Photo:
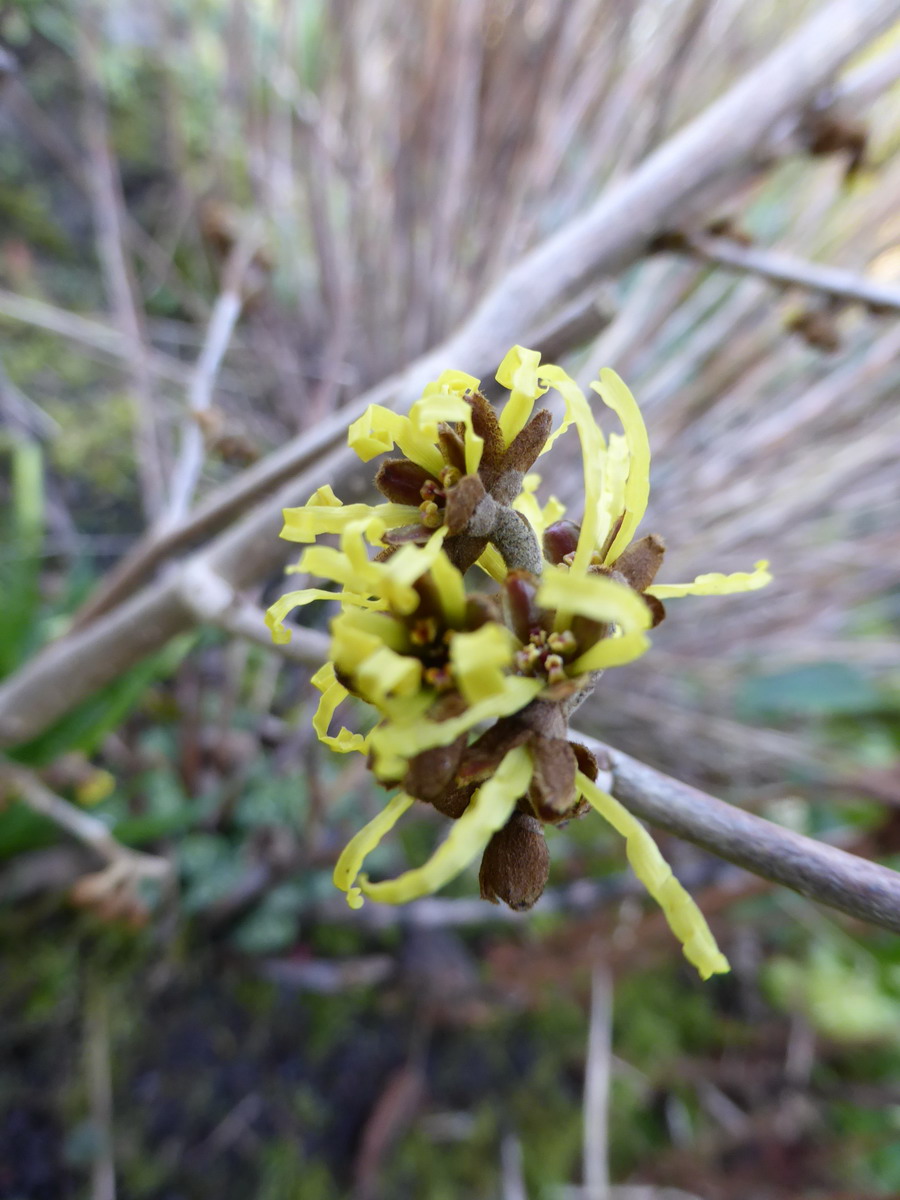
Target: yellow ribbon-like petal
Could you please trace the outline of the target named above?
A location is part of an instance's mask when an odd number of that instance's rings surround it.
[[[320,600],[339,600],[341,604],[370,607],[378,603],[361,594],[344,591],[339,593],[324,589],[309,588],[292,591],[284,594],[267,609],[265,615],[265,622],[271,633],[274,644],[287,644],[291,638],[291,630],[283,624],[285,617],[295,608]]]
[[[599,532],[602,466],[606,455],[605,441],[584,394],[567,373],[557,366],[545,365],[540,369],[541,378],[559,391],[565,402],[568,422],[575,424],[581,444],[585,499],[584,516],[571,568],[572,575],[585,575],[599,541]]]
[[[364,414],[350,425],[348,432],[348,444],[364,462],[390,450],[396,445],[406,457],[422,466],[436,477],[444,464],[443,456],[430,439],[417,430],[408,417],[400,415],[380,405],[370,405]]]
[[[654,585],[646,589],[647,594],[652,595],[660,599],[667,599],[691,595],[722,595],[742,593],[760,589],[771,583],[772,577],[768,569],[769,563],[765,560],[761,560],[755,564],[754,572],[738,572],[730,574],[710,573],[697,576],[693,582],[686,584]]]
[[[473,413],[471,406],[459,396],[444,394],[431,394],[427,393],[413,405],[410,414],[410,419],[417,430],[436,443],[438,436],[438,425],[442,422],[450,423],[459,422],[465,426],[465,463],[467,473],[475,473],[480,463],[483,450],[483,438],[474,432]]]
[[[599,517],[597,535],[597,551],[602,548],[615,524],[626,510],[626,485],[630,468],[630,459],[627,440],[622,434],[610,433],[606,454],[603,464],[599,506]]]
[[[522,492],[513,500],[512,507],[524,515],[535,530],[540,539],[548,525],[558,520],[564,515],[566,508],[555,496],[551,496],[545,505],[541,507],[535,494],[537,488],[541,482],[541,476],[534,472],[524,477]]]
[[[372,506],[363,503],[346,505],[340,504],[334,505],[309,505],[283,510],[284,523],[280,536],[286,540],[302,543],[311,543],[320,534],[341,534],[349,523],[364,521],[366,534],[371,544],[378,544],[385,530],[419,522],[421,514],[416,506],[385,503]]]
[[[394,611],[404,614],[412,613],[419,605],[419,597],[412,585],[423,575],[445,557],[442,545],[448,529],[444,526],[435,531],[425,546],[405,545],[383,563],[372,564],[377,570],[381,589],[380,593]]]
[[[620,377],[612,369],[604,368],[599,372],[599,381],[590,386],[599,395],[606,405],[616,413],[622,424],[629,452],[629,469],[624,491],[624,520],[609,550],[607,561],[613,562],[630,542],[645,513],[649,496],[650,447],[645,424],[635,398]]]
[[[384,903],[401,904],[438,890],[461,872],[481,854],[495,832],[504,826],[514,810],[517,800],[527,789],[532,773],[532,761],[525,747],[518,747],[508,753],[491,779],[479,788],[463,815],[453,823],[445,840],[424,865],[406,872],[393,880],[371,883],[365,875],[359,876],[359,887],[367,897]]]
[[[546,564],[537,595],[537,603],[543,607],[554,609],[565,619],[559,624],[562,629],[569,626],[573,615],[578,614],[597,621],[618,624],[625,633],[648,629],[652,620],[648,607],[637,593],[624,584],[600,575],[575,575],[570,570]]]
[[[697,969],[703,979],[708,979],[712,974],[728,972],[730,968],[727,960],[718,947],[706,921],[695,902],[674,876],[650,834],[620,802],[602,790],[581,771],[575,776],[578,790],[594,809],[626,839],[626,850],[629,861],[638,878],[661,907],[673,932],[682,944],[684,955]]]
[[[450,660],[455,681],[467,702],[471,704],[502,693],[505,683],[504,669],[510,666],[513,658],[514,646],[513,634],[504,626],[490,622],[472,633],[455,633],[450,643]]]
[[[432,560],[429,570],[440,597],[440,601],[446,622],[451,627],[457,627],[463,623],[466,606],[466,595],[463,575],[452,563],[445,553],[441,553]]]
[[[609,637],[601,640],[579,657],[571,666],[569,674],[574,675],[628,664],[642,655],[651,645],[649,638],[642,632],[631,632],[618,637]]]
[[[341,890],[347,893],[347,904],[356,910],[362,906],[363,900],[360,888],[353,886],[366,858],[411,806],[414,802],[413,797],[400,793],[391,799],[383,810],[351,839],[339,857],[333,872],[333,883]]]
[[[380,646],[359,664],[354,677],[354,685],[358,684],[360,692],[377,707],[389,696],[410,696],[418,691],[422,676],[422,663],[418,658],[398,653],[386,646]]]
[[[498,418],[507,447],[525,425],[533,412],[535,400],[547,390],[539,380],[540,353],[515,344],[509,351],[498,368],[495,378],[504,387],[510,390],[511,394]]]
[[[503,583],[507,576],[508,570],[501,554],[494,545],[489,544],[475,563],[496,582]]]
[[[350,694],[336,679],[333,663],[328,662],[313,676],[311,682],[322,694],[317,710],[313,717],[312,724],[319,740],[339,753],[346,753],[355,751],[366,752],[368,744],[368,738],[342,727],[337,735],[329,735],[327,730],[336,708]]]
[[[420,713],[408,719],[398,719],[381,725],[371,732],[370,743],[375,759],[375,773],[380,778],[396,778],[404,772],[409,759],[424,750],[446,745],[481,722],[509,715],[525,707],[544,686],[541,680],[507,675],[504,679],[503,691],[476,702],[458,716],[441,721],[435,721]]]

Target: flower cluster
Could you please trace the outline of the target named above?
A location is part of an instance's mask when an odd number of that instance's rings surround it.
[[[312,681],[322,694],[313,724],[320,739],[338,752],[363,752],[380,783],[397,792],[379,815],[354,837],[339,858],[333,877],[354,908],[365,898],[399,904],[440,888],[480,856],[481,896],[524,911],[541,896],[550,866],[543,828],[596,810],[625,838],[629,862],[663,910],[687,957],[704,976],[729,969],[698,908],[671,873],[649,834],[617,800],[598,786],[599,766],[589,749],[568,737],[568,718],[606,669],[629,663],[647,650],[649,630],[664,617],[664,598],[754,590],[770,581],[764,562],[751,573],[702,575],[689,584],[656,585],[665,545],[656,534],[634,539],[648,501],[650,453],[645,427],[634,398],[616,374],[604,369],[593,389],[620,420],[623,432],[605,438],[583,393],[565,372],[518,345],[504,359],[496,378],[510,395],[498,415],[471,376],[450,370],[428,387],[407,416],[373,405],[349,429],[349,444],[365,462],[397,448],[402,456],[383,460],[374,479],[385,503],[343,505],[329,486],[319,489],[304,507],[286,510],[283,538],[311,544],[322,534],[338,535],[339,546],[309,545],[293,570],[330,580],[331,587],[290,591],[271,607],[266,618],[276,642],[288,640],[287,613],[318,599],[337,600],[341,610],[332,620],[330,657]],[[391,880],[373,881],[362,871],[366,857],[416,800],[430,804],[452,821],[448,834],[426,863]],[[585,503],[581,525],[568,521],[555,498],[542,507],[535,495],[540,478],[528,472],[559,436],[574,428],[581,442]],[[369,732],[329,731],[337,708],[349,695],[367,704],[377,716]],[[534,405],[551,386],[563,397],[566,415],[554,431],[550,413]],[[474,566],[493,582],[490,591],[467,589],[466,574]]]

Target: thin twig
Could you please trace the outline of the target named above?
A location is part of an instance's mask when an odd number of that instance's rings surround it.
[[[34,812],[44,817],[97,854],[121,874],[125,872],[134,877],[159,880],[167,878],[171,872],[171,864],[165,859],[135,851],[121,844],[102,821],[76,807],[52,791],[33,772],[8,761],[0,762],[0,786],[20,799]]]
[[[122,331],[106,323],[71,312],[41,300],[0,289],[0,317],[42,329],[94,350],[118,361],[127,361],[130,354],[130,342]],[[154,376],[186,387],[190,380],[190,373],[187,367],[165,354],[150,350],[147,361],[148,368]]]
[[[609,974],[604,964],[596,956],[592,972],[588,1049],[585,1074],[583,1149],[583,1171],[585,1200],[608,1200],[610,1184],[608,1154],[608,1120],[612,1057],[612,986]]]
[[[261,235],[256,223],[249,223],[232,248],[223,270],[223,286],[213,308],[203,346],[195,365],[188,392],[189,413],[183,433],[179,454],[171,476],[168,501],[164,517],[157,529],[164,530],[177,525],[183,520],[189,507],[203,466],[205,441],[200,421],[201,415],[211,407],[217,377],[243,306],[242,288],[245,275],[260,245]]]
[[[279,653],[289,660],[315,668],[321,665],[327,658],[329,639],[325,633],[305,628],[293,628],[290,642],[274,645],[270,631],[265,623],[264,614],[258,606],[246,600],[202,559],[194,559],[187,564],[181,573],[181,593],[185,603],[191,608],[199,622],[211,624],[232,634]]]
[[[640,818],[775,883],[779,883],[811,899],[868,922],[900,933],[900,873],[797,833],[735,807],[676,780],[587,735],[578,733],[576,737],[610,765],[612,773],[611,793]]]
[[[755,275],[777,284],[819,293],[838,301],[860,304],[876,310],[900,311],[900,286],[868,279],[854,272],[840,268],[806,261],[773,250],[743,245],[729,238],[700,235],[677,235],[671,246],[677,251],[740,273]]]
[[[141,482],[143,503],[148,520],[153,520],[163,507],[165,479],[156,418],[156,402],[149,367],[143,310],[126,248],[125,207],[117,165],[110,149],[108,125],[97,45],[97,14],[90,0],[82,8],[76,26],[78,51],[77,58],[84,90],[83,117],[84,133],[90,165],[89,180],[99,256],[107,289],[117,322],[129,348],[128,362],[135,422],[135,455]]]

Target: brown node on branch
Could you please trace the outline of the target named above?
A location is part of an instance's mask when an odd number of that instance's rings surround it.
[[[751,247],[754,243],[754,239],[740,224],[738,218],[730,215],[722,215],[708,222],[702,231],[706,236],[713,237],[725,238],[745,247]]]
[[[841,338],[837,319],[840,312],[832,306],[824,308],[807,308],[790,317],[786,323],[787,330],[798,335],[811,347],[827,353],[834,353],[841,348]]]
[[[836,153],[846,153],[847,157],[844,176],[845,181],[850,182],[864,165],[869,135],[868,127],[860,120],[840,111],[835,105],[809,113],[804,124],[805,146],[812,156],[824,156]]]

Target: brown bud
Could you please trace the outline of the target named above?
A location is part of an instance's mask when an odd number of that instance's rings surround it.
[[[642,592],[651,585],[662,563],[665,552],[665,544],[662,538],[655,534],[650,534],[629,545],[617,559],[614,565],[615,570],[623,575],[627,583],[636,591]]]
[[[464,624],[466,630],[473,631],[479,629],[486,623],[502,621],[502,612],[496,595],[481,593],[469,593],[466,598],[466,612]]]
[[[469,785],[462,787],[448,786],[445,790],[431,797],[428,802],[443,815],[454,820],[459,819],[468,807],[476,785]]]
[[[499,719],[476,739],[474,743],[465,750],[457,770],[457,780],[463,784],[481,782],[490,778],[498,768],[507,753],[528,741],[532,735],[530,730],[514,717]]]
[[[484,487],[478,475],[464,475],[447,493],[445,515],[445,522],[451,535],[463,533],[486,493]]]
[[[466,470],[464,441],[454,429],[448,424],[440,424],[438,431],[438,438],[442,454],[447,464],[457,469],[464,474]]]
[[[506,624],[523,644],[527,643],[532,634],[540,628],[540,611],[535,600],[540,582],[539,578],[527,571],[514,570],[509,572],[501,588],[501,597]]]
[[[655,628],[665,619],[666,611],[664,604],[655,596],[643,594],[642,598],[649,608],[651,613],[652,621],[651,628]]]
[[[477,537],[466,534],[459,534],[445,540],[443,547],[454,566],[464,574],[480,557],[488,545],[488,539],[484,537]]]
[[[579,742],[570,741],[569,744],[576,758],[578,769],[592,781],[596,780],[599,772],[599,768],[597,760],[593,753],[585,746]]]
[[[526,472],[530,470],[544,446],[550,434],[552,425],[552,417],[549,410],[542,409],[532,417],[507,448],[491,492],[500,503],[511,504],[521,490],[522,480]]]
[[[492,480],[500,466],[505,450],[505,443],[495,411],[490,403],[480,391],[470,391],[464,397],[472,409],[472,424],[474,432],[484,440],[481,460],[479,471],[489,491]]]
[[[575,752],[569,743],[562,738],[550,737],[535,733],[529,743],[533,761],[533,774],[528,796],[538,816],[545,822],[554,823],[567,818],[576,802],[575,778],[577,763]]]
[[[408,794],[428,802],[433,802],[452,784],[466,744],[467,735],[463,734],[453,742],[446,746],[441,746],[422,751],[411,759],[402,787]]]
[[[423,524],[412,524],[385,531],[381,541],[388,547],[393,549],[409,543],[423,545],[427,543],[434,531],[430,528]]]
[[[580,531],[580,527],[572,522],[565,520],[560,520],[548,526],[543,535],[543,547],[544,555],[550,563],[557,565],[562,562],[566,555],[574,552],[576,548]]]
[[[388,500],[394,503],[418,506],[423,498],[421,488],[432,478],[426,469],[407,459],[390,459],[383,462],[379,468],[375,478],[375,485]]]
[[[535,818],[515,812],[503,829],[494,834],[484,852],[479,877],[481,896],[493,903],[504,902],[515,911],[525,911],[534,905],[544,890],[549,874],[549,852],[541,825]]]

